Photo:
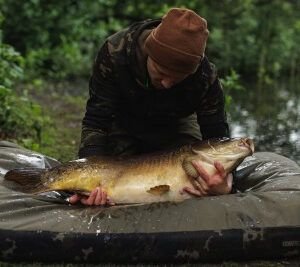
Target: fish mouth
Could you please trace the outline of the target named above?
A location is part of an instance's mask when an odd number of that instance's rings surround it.
[[[253,154],[255,149],[254,147],[254,143],[252,139],[248,138],[244,138],[240,140],[239,146],[247,147],[246,148],[251,151],[251,155]]]

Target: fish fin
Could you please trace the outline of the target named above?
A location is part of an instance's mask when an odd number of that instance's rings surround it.
[[[199,151],[197,151],[197,156],[193,157],[189,157],[185,158],[182,164],[183,169],[184,169],[187,174],[188,175],[194,178],[197,178],[199,175],[198,171],[195,168],[192,163],[192,161],[197,161],[201,160],[203,163],[207,163],[209,165],[214,166],[214,161],[203,153]]]
[[[188,158],[184,159],[184,160],[182,164],[182,166],[187,175],[192,177],[197,178],[199,175],[197,171],[194,166],[193,167],[192,160],[195,158]]]
[[[170,186],[168,185],[159,185],[157,186],[152,187],[148,190],[146,191],[149,193],[155,195],[162,195],[166,193],[170,190]]]
[[[45,169],[37,168],[22,168],[18,169],[14,169],[7,172],[4,177],[4,181],[11,181],[17,184],[10,184],[6,183],[4,184],[11,188],[15,189],[24,193],[34,193],[32,194],[49,191],[47,187],[44,186],[41,180],[42,176],[42,175],[45,171]]]

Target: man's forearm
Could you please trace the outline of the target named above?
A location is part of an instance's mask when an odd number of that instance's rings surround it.
[[[90,156],[101,155],[106,155],[107,151],[107,138],[106,133],[100,130],[96,129],[87,128],[83,128],[81,136],[81,142],[78,154],[79,158],[90,157]]]
[[[202,136],[203,139],[216,138],[226,137],[230,137],[228,122],[221,122],[217,124],[211,124],[201,125],[200,128]]]

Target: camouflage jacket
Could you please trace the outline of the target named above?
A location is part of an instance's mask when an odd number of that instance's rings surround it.
[[[87,102],[86,111],[82,124],[82,134],[79,155],[84,156],[100,154],[114,123],[116,123],[125,131],[134,132],[137,128],[142,129],[143,125],[147,125],[147,131],[156,131],[157,127],[173,125],[180,119],[188,116],[196,112],[198,121],[203,139],[214,137],[230,136],[224,108],[224,94],[214,66],[205,56],[197,71],[169,90],[156,90],[151,86],[147,72],[146,65],[147,56],[141,47],[151,30],[159,24],[161,20],[148,20],[136,23],[125,29],[109,37],[99,51],[93,66],[93,70],[89,85],[90,96]]]

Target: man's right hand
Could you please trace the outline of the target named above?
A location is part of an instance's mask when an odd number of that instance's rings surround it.
[[[70,204],[76,204],[79,202],[84,205],[93,206],[102,206],[107,205],[111,206],[116,204],[114,203],[113,203],[107,195],[107,193],[100,188],[102,187],[96,187],[90,194],[89,196],[85,196],[78,194],[76,194],[70,197],[68,201],[69,201]]]

